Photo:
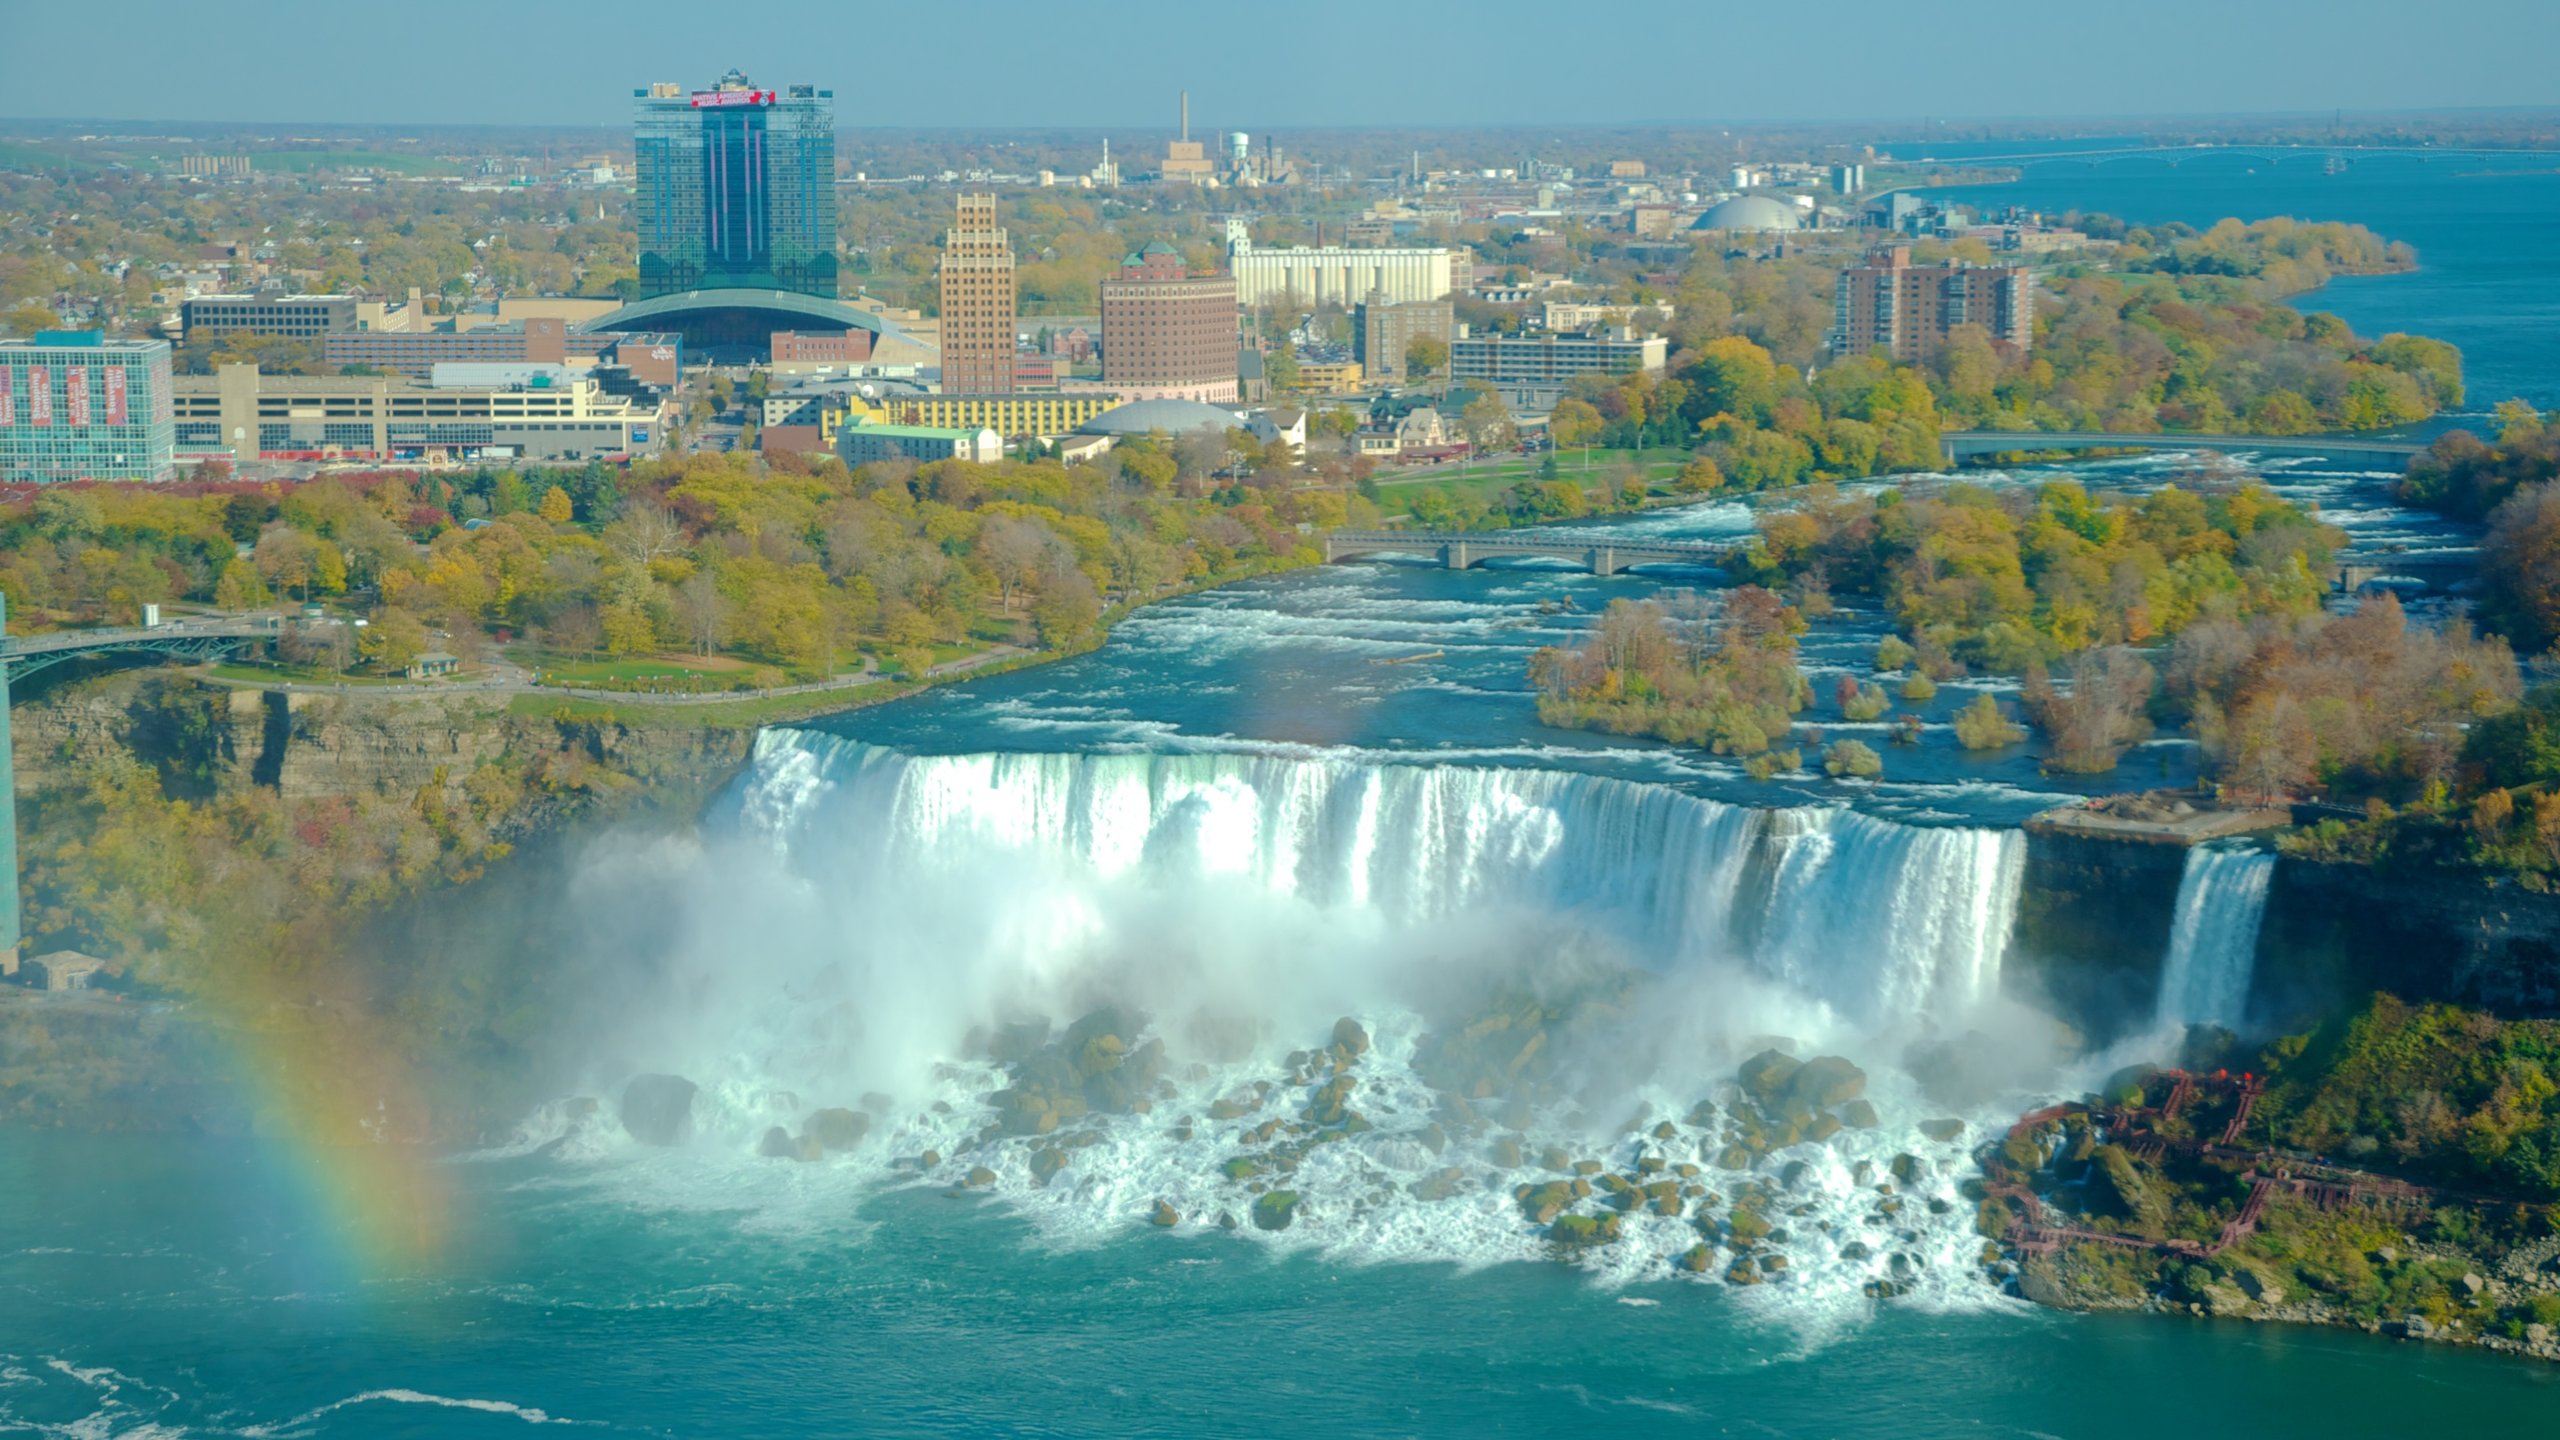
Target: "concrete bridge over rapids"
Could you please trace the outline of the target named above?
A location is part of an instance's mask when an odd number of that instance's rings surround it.
[[[14,972],[22,938],[16,822],[14,812],[13,757],[9,726],[10,682],[65,661],[112,652],[155,652],[178,659],[204,659],[276,638],[282,625],[275,616],[176,622],[164,625],[67,631],[23,638],[5,636],[6,600],[0,597],[0,886],[0,973]]]
[[[1567,560],[1608,577],[1639,565],[1674,565],[1697,568],[1722,568],[1733,546],[1693,541],[1642,541],[1553,530],[1498,531],[1465,533],[1339,530],[1324,536],[1325,559],[1329,563],[1375,554],[1412,554],[1435,558],[1449,569],[1468,570],[1490,559],[1526,556]]]
[[[2157,452],[2206,451],[2319,457],[2375,463],[2402,469],[2427,447],[2417,442],[2348,436],[2277,436],[2159,433],[1957,431],[1941,435],[1941,452],[1951,469],[1965,460],[1994,454],[2103,449]]]

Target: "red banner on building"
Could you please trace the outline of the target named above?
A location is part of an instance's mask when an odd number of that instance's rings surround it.
[[[104,394],[105,424],[121,425],[127,422],[127,371],[121,366],[112,366],[103,373],[102,380]]]
[[[33,426],[50,426],[52,422],[52,399],[50,367],[42,365],[29,366],[26,372],[29,386],[29,424]]]
[[[78,427],[87,427],[91,422],[91,414],[88,367],[75,365],[66,368],[66,400],[67,424]]]
[[[744,106],[771,106],[777,102],[777,92],[752,90],[731,90],[727,91],[693,92],[690,98],[692,108],[726,108]]]
[[[16,372],[14,367],[0,366],[0,430],[15,426],[15,384]]]

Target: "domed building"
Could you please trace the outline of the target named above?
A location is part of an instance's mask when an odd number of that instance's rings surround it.
[[[1706,210],[1690,227],[1693,232],[1747,232],[1792,231],[1805,228],[1805,214],[1791,204],[1761,196],[1738,196],[1719,203]]]
[[[1105,410],[1077,428],[1078,435],[1119,437],[1140,436],[1156,433],[1174,436],[1206,429],[1222,434],[1229,429],[1245,428],[1246,422],[1237,412],[1200,401],[1175,398],[1158,398],[1142,400]]]

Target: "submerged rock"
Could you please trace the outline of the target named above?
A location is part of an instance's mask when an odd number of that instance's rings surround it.
[[[865,1137],[871,1122],[870,1117],[862,1112],[843,1108],[826,1108],[813,1112],[803,1124],[803,1133],[829,1151],[852,1149]]]
[[[800,1141],[782,1126],[772,1126],[765,1131],[759,1142],[758,1153],[761,1157],[798,1160],[800,1156]]]
[[[1257,1229],[1274,1232],[1285,1230],[1291,1225],[1300,1202],[1298,1192],[1281,1190],[1267,1193],[1257,1198],[1252,1209],[1252,1221]]]
[[[1956,1141],[1965,1133],[1966,1125],[1963,1120],[1951,1118],[1923,1120],[1918,1126],[1921,1133],[1930,1140],[1943,1143]]]
[[[627,1084],[621,1098],[619,1116],[625,1131],[640,1143],[656,1146],[671,1146],[681,1143],[691,1132],[691,1110],[699,1088],[684,1077],[667,1074],[646,1074],[635,1077]]]

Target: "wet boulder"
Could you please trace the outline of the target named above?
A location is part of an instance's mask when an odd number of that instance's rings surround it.
[[[1880,1118],[1872,1103],[1861,1098],[1850,1102],[1842,1108],[1840,1118],[1845,1126],[1852,1129],[1872,1129],[1878,1126]]]
[[[870,1117],[861,1111],[832,1107],[813,1112],[803,1123],[803,1134],[828,1151],[850,1150],[864,1138],[871,1123]]]
[[[1365,1054],[1371,1048],[1371,1040],[1367,1031],[1352,1017],[1346,1016],[1339,1019],[1333,1028],[1333,1043],[1349,1056],[1355,1059]]]
[[[1035,1185],[1044,1186],[1068,1165],[1068,1157],[1064,1150],[1055,1146],[1045,1146],[1033,1154],[1028,1165]]]
[[[1293,1191],[1275,1190],[1259,1196],[1252,1207],[1252,1222],[1258,1229],[1273,1232],[1285,1230],[1292,1224],[1300,1201],[1298,1193]]]
[[[1169,1202],[1159,1200],[1154,1203],[1149,1216],[1150,1224],[1160,1228],[1170,1228],[1178,1225],[1182,1216]]]
[[[691,1134],[691,1112],[699,1087],[683,1077],[666,1074],[643,1074],[632,1079],[626,1086],[620,1101],[620,1119],[625,1131],[642,1144],[665,1147],[679,1144]]]
[[[1819,1056],[1800,1066],[1786,1083],[1786,1095],[1815,1111],[1826,1110],[1860,1098],[1867,1087],[1867,1076],[1857,1065],[1840,1056]]]
[[[1616,1243],[1622,1236],[1622,1216],[1614,1213],[1603,1216],[1568,1214],[1557,1217],[1548,1227],[1547,1238],[1556,1244],[1579,1248]]]
[[[1951,1118],[1923,1120],[1918,1126],[1921,1133],[1930,1140],[1945,1143],[1956,1141],[1965,1133],[1966,1125],[1963,1120]]]
[[[1737,1077],[1743,1089],[1765,1108],[1774,1105],[1784,1094],[1804,1063],[1776,1049],[1766,1049],[1751,1057],[1738,1068]]]

